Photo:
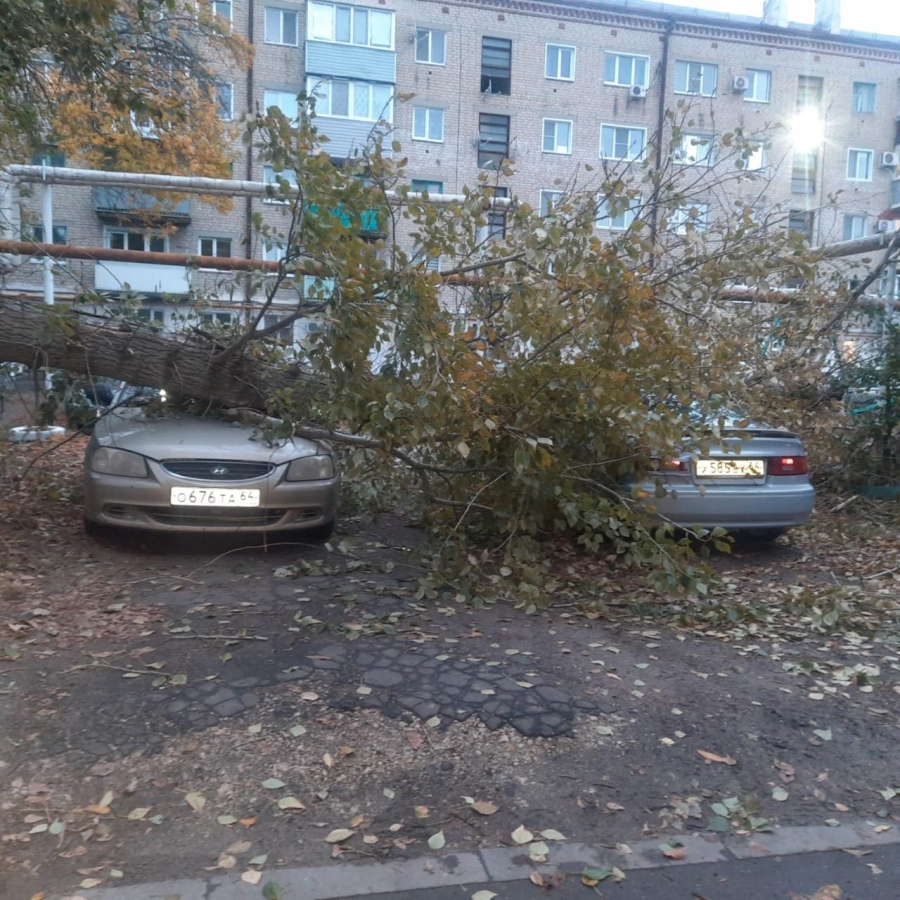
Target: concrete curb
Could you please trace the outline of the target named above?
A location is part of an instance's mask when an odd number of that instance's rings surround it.
[[[629,845],[630,852],[597,848],[573,842],[551,843],[548,864],[533,864],[525,847],[486,849],[478,852],[438,855],[366,865],[341,864],[317,867],[266,870],[257,886],[242,882],[239,873],[194,880],[186,879],[99,889],[54,896],[48,900],[260,900],[262,884],[272,880],[282,889],[284,900],[334,900],[351,897],[367,897],[447,886],[510,882],[525,879],[535,870],[547,875],[557,872],[580,873],[584,867],[617,867],[625,871],[718,862],[900,844],[900,826],[891,825],[887,831],[875,832],[876,822],[858,821],[841,826],[787,826],[771,833],[742,838],[692,834],[679,836],[686,852],[682,861],[665,858],[659,848],[664,839],[642,840]]]

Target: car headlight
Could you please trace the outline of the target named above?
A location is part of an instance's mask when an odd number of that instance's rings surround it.
[[[290,481],[323,480],[331,478],[336,474],[332,457],[328,455],[316,455],[293,460],[289,465],[286,478]]]
[[[95,451],[90,461],[90,467],[93,472],[118,476],[143,478],[148,476],[147,466],[144,457],[132,452],[113,448],[101,447]]]

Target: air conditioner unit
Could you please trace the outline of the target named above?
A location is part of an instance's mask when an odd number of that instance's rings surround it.
[[[647,97],[647,88],[642,85],[632,85],[629,90],[629,99],[639,99]]]
[[[734,92],[744,92],[748,90],[750,85],[749,80],[746,76],[735,76],[733,79],[732,88]]]
[[[881,166],[885,168],[897,168],[900,164],[900,153],[893,151],[884,151],[881,156]]]
[[[875,230],[878,232],[887,232],[891,230],[892,221],[886,220],[878,220],[875,225]]]

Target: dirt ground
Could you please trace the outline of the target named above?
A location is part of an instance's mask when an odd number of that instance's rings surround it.
[[[399,520],[347,521],[330,547],[291,545],[246,548],[239,542],[114,536],[99,542],[81,534],[77,474],[82,438],[37,463],[22,487],[13,476],[47,447],[24,444],[0,457],[0,754],[0,898],[205,874],[216,868],[249,874],[281,865],[324,865],[332,858],[369,860],[514,843],[518,826],[609,847],[657,834],[663,842],[686,831],[753,832],[781,824],[823,824],[867,817],[875,828],[900,828],[900,779],[896,763],[900,709],[898,598],[900,562],[896,506],[821,504],[812,524],[773,545],[747,544],[713,561],[722,578],[708,603],[655,596],[635,574],[561,555],[569,581],[558,602],[530,616],[508,604],[474,610],[451,600],[417,601],[416,531]]]

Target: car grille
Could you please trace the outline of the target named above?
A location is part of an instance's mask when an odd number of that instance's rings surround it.
[[[170,474],[187,479],[203,481],[242,481],[262,478],[272,472],[275,466],[266,462],[215,460],[163,460],[161,464],[163,469]]]
[[[209,508],[173,511],[164,510],[156,507],[145,507],[141,510],[151,519],[160,524],[172,527],[243,528],[276,525],[287,514],[285,509],[260,509],[256,508],[238,509]]]

